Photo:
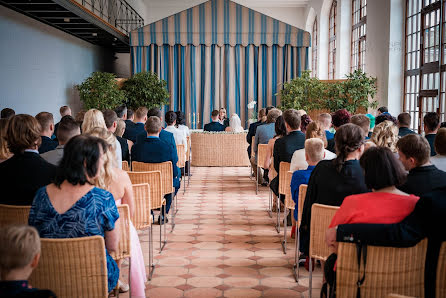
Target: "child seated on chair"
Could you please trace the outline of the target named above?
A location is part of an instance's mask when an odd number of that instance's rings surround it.
[[[57,297],[54,293],[49,290],[41,290],[33,288],[28,284],[28,279],[34,269],[38,264],[40,256],[40,249],[41,247],[39,234],[34,227],[23,225],[14,225],[0,228],[0,297]]]

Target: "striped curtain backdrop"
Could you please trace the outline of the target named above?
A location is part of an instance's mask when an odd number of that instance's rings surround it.
[[[245,125],[249,119],[247,103],[256,100],[258,109],[271,105],[275,106],[280,104],[276,94],[284,82],[300,75],[302,69],[308,69],[308,59],[309,33],[271,18],[227,0],[212,0],[131,32],[131,62],[132,72],[153,71],[166,81],[170,96],[170,103],[167,109],[180,110],[186,114],[187,124],[194,128],[201,128],[210,121],[211,110],[225,107],[229,115],[237,113]]]

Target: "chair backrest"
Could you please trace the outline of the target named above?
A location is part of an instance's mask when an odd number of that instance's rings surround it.
[[[293,172],[289,171],[285,173],[284,181],[289,187],[286,188],[285,199],[284,204],[285,202],[285,208],[293,210],[295,209],[295,204],[292,198],[291,191],[291,186],[290,188]]]
[[[145,171],[160,171],[161,173],[162,185],[162,189],[163,195],[169,194],[174,192],[173,183],[173,175],[172,162],[170,161],[159,163],[146,163],[134,161],[132,163],[132,170],[136,172]]]
[[[186,155],[186,161],[190,161],[190,157],[191,153],[190,155],[191,150],[190,152],[191,148],[191,140],[190,136],[187,136],[187,147],[188,145],[187,150],[188,148],[187,152],[188,152]]]
[[[439,255],[437,268],[436,285],[436,297],[446,297],[446,241],[442,243]]]
[[[3,227],[8,225],[17,224],[22,224],[27,225],[28,223],[28,219],[31,206],[24,206],[8,205],[0,204],[0,227]]]
[[[268,145],[266,144],[260,144],[258,145],[257,158],[257,163],[258,167],[259,167],[263,168],[265,159],[266,158]]]
[[[132,184],[133,191],[134,203],[134,213],[132,217],[131,215],[131,220],[136,230],[142,230],[147,228],[151,226],[152,220],[151,211],[150,187],[148,183],[144,183],[142,184]]]
[[[317,203],[312,205],[311,213],[310,236],[310,247],[309,251],[310,257],[324,261],[326,260],[331,253],[325,241],[325,234],[335,213],[336,213],[339,208],[340,207],[318,204]]]
[[[302,213],[306,195],[308,185],[304,184],[302,184],[299,186],[299,190],[298,207],[298,214],[297,227],[300,227],[301,222],[302,218]]]
[[[180,145],[176,145],[178,158],[177,166],[180,168],[184,168],[185,166],[186,159],[185,146],[184,144],[178,144]]]
[[[367,246],[367,259],[365,270],[365,278],[361,288],[361,297],[385,297],[390,293],[409,296],[424,297],[424,280],[425,262],[427,246],[427,239],[424,239],[414,246],[406,248]],[[337,271],[336,275],[337,283],[337,297],[356,297],[358,276],[362,276],[364,269],[363,262],[361,256],[361,270],[358,274],[358,261],[356,244],[350,243],[339,243],[337,261]]]
[[[287,184],[285,180],[286,178],[286,174],[289,170],[290,172],[290,163],[286,162],[280,162],[279,169],[279,194],[285,195],[288,187],[289,189],[290,187],[290,183]]]
[[[41,256],[39,264],[33,272],[30,278],[30,284],[37,288],[45,289],[49,289],[55,293],[59,298],[68,297],[108,297],[108,287],[107,264],[105,250],[104,238],[100,236],[90,236],[92,237],[57,239],[41,238]]]
[[[127,171],[129,171],[130,170],[128,161],[122,161],[122,170]]]
[[[115,260],[119,260],[131,257],[130,256],[131,245],[130,236],[130,216],[129,207],[126,203],[118,206],[119,218],[115,223],[119,228],[119,235],[120,233],[119,240],[118,249],[115,251],[109,253]]]
[[[162,191],[163,183],[161,176],[161,171],[149,171],[147,172],[128,172],[129,177],[133,185],[134,184],[141,184],[145,183],[149,184],[150,188],[150,205],[152,209],[162,208],[163,198],[164,196]]]

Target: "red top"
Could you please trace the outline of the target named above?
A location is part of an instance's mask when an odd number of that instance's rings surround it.
[[[379,192],[369,192],[371,193],[366,193],[348,196],[344,199],[342,204],[331,221],[330,228],[341,224],[362,223],[388,224],[401,222],[403,219],[413,211],[419,197],[412,195],[401,195]]]

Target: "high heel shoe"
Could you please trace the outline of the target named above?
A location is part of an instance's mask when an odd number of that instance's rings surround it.
[[[296,230],[296,226],[294,226],[296,225],[292,226],[291,231],[291,238],[294,239],[295,237]]]

